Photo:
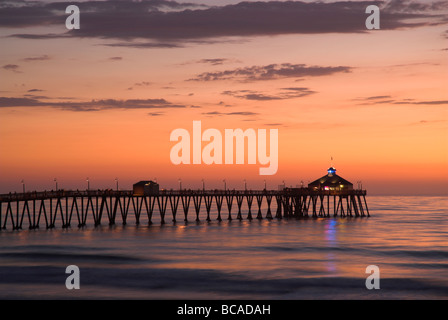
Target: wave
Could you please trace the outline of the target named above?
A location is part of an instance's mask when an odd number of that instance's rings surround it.
[[[265,246],[261,247],[254,247],[257,249],[270,251],[283,252],[336,252],[367,255],[378,256],[389,256],[404,257],[404,256],[416,258],[429,259],[448,259],[448,251],[444,250],[429,250],[425,248],[421,250],[392,249],[388,247],[363,248],[334,246],[325,247],[321,246],[302,246],[298,247],[276,246]]]
[[[331,290],[338,293],[338,298],[343,294],[366,294],[365,278],[339,277],[294,277],[275,279],[264,278],[264,279],[255,278],[245,275],[206,269],[140,268],[127,269],[107,268],[81,268],[81,283],[84,288],[105,287],[114,289],[118,298],[122,289],[139,291],[144,290],[158,291],[166,293],[168,291],[201,293],[205,299],[210,292],[262,298],[278,298],[312,290],[317,295],[322,294],[321,298]],[[63,269],[51,266],[41,266],[37,267],[0,267],[0,284],[59,284],[63,286],[66,276]],[[387,278],[380,278],[380,289],[389,294],[396,292],[405,292],[416,295],[429,293],[433,296],[442,297],[448,297],[448,285],[425,279]]]
[[[48,262],[59,261],[64,262],[68,261],[87,262],[85,261],[98,262],[121,263],[126,262],[140,262],[144,260],[139,258],[121,255],[101,254],[86,254],[64,253],[40,252],[5,252],[1,254],[2,258],[25,259],[33,259],[33,261],[44,261]]]
[[[389,250],[385,251],[381,251],[380,253],[385,255],[392,256],[407,256],[417,258],[423,258],[428,259],[426,258],[439,259],[447,259],[448,257],[448,253],[447,251],[437,250]]]

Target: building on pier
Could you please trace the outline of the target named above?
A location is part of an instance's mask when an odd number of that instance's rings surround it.
[[[336,191],[353,190],[353,184],[345,179],[336,174],[336,169],[333,167],[331,167],[327,170],[328,174],[308,184],[308,188],[311,190],[327,190]]]
[[[133,185],[133,195],[136,196],[141,196],[158,195],[159,193],[159,184],[151,180],[147,181],[140,181],[134,184]]]

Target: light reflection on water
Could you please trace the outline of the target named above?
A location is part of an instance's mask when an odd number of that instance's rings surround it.
[[[338,247],[337,238],[337,229],[336,224],[337,226],[337,220],[333,219],[329,220],[328,219],[325,223],[326,225],[326,229],[325,234],[327,242],[327,247],[329,248],[333,248]],[[327,271],[331,274],[336,272],[337,268],[337,266],[335,262],[336,257],[334,253],[333,252],[329,252],[326,257],[327,261]]]
[[[266,220],[196,221],[172,223],[169,218],[166,225],[155,224],[148,226],[143,222],[137,227],[133,224],[109,226],[46,230],[0,231],[0,298],[33,297],[33,292],[40,291],[40,298],[66,297],[64,268],[70,264],[78,265],[82,273],[82,289],[76,295],[86,298],[110,297],[117,298],[179,298],[184,297],[204,299],[217,298],[246,298],[281,299],[334,298],[329,292],[337,292],[337,299],[364,298],[448,298],[448,211],[447,199],[440,197],[369,197],[368,202],[372,218],[334,218]],[[373,293],[365,289],[365,268],[371,264],[380,266],[382,281],[381,290]]]

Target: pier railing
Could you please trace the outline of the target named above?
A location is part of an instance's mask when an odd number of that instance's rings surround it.
[[[228,220],[235,218],[233,210],[236,201],[237,210],[236,219],[243,220],[243,210],[247,219],[259,219],[315,217],[330,217],[331,212],[334,216],[351,216],[360,217],[369,216],[366,198],[366,190],[314,190],[306,188],[286,188],[282,190],[207,190],[195,189],[170,190],[164,189],[148,194],[135,194],[130,190],[65,190],[0,194],[0,227],[4,229],[10,224],[13,230],[22,228],[25,221],[30,229],[39,228],[41,221],[45,220],[45,228],[54,228],[58,221],[64,229],[70,226],[75,219],[79,228],[86,225],[90,216],[95,226],[100,225],[107,215],[107,222],[111,225],[115,224],[117,219],[121,219],[122,224],[126,224],[129,216],[133,216],[136,224],[140,223],[141,214],[146,212],[148,224],[151,224],[154,212],[159,212],[161,224],[165,223],[165,216],[170,210],[174,223],[179,210],[184,214],[184,221],[188,221],[188,214],[192,209],[195,213],[197,222],[206,212],[206,220],[210,221],[214,213],[216,220],[222,221],[223,204],[228,213]],[[271,204],[276,204],[274,216]]]
[[[336,195],[347,196],[351,194],[365,196],[367,190],[311,190],[307,188],[296,188],[298,189],[272,190],[225,190],[213,189],[209,190],[193,189],[185,189],[179,190],[169,189],[162,189],[155,193],[144,195],[138,194],[134,194],[132,190],[74,190],[42,191],[33,191],[22,193],[16,193],[0,194],[0,202],[32,200],[37,200],[64,197],[98,197],[111,196],[116,197],[131,196],[135,197],[148,196],[171,196],[194,195],[235,195],[292,195],[319,195],[332,196]]]

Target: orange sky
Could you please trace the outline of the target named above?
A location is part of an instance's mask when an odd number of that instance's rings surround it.
[[[241,35],[195,39],[175,47],[137,48],[131,45],[144,41],[136,38],[124,46],[106,46],[125,41],[96,36],[37,39],[13,36],[19,34],[56,34],[66,32],[64,23],[45,25],[40,22],[23,26],[0,25],[2,48],[0,58],[0,192],[21,191],[24,179],[28,191],[54,188],[53,178],[57,178],[60,188],[85,189],[88,176],[92,188],[114,188],[116,176],[122,189],[130,189],[135,181],[156,178],[163,188],[177,188],[181,178],[183,187],[200,189],[203,178],[207,187],[222,188],[224,178],[229,188],[243,188],[245,178],[250,188],[262,188],[265,179],[270,189],[282,183],[294,186],[323,176],[330,165],[330,156],[339,174],[355,184],[361,180],[369,194],[447,194],[448,186],[448,68],[447,23],[432,23],[437,18],[428,18],[431,12],[419,12],[427,23],[418,27],[381,29],[368,32],[330,32]],[[279,129],[278,172],[272,176],[259,176],[259,165],[173,165],[170,160],[170,149],[175,143],[169,140],[171,130],[184,128],[192,132],[192,120],[202,120],[202,128],[231,129]],[[137,108],[129,101],[122,106],[91,102],[108,99],[113,102],[130,100],[151,100],[155,105]],[[307,68],[319,66],[327,74],[318,76]],[[279,72],[283,67],[288,72],[307,71],[304,75],[285,75]],[[276,76],[262,79],[259,75],[273,69]],[[222,7],[236,1],[213,1]],[[203,80],[206,74],[216,76],[216,80]],[[81,29],[90,27],[87,20]]]

